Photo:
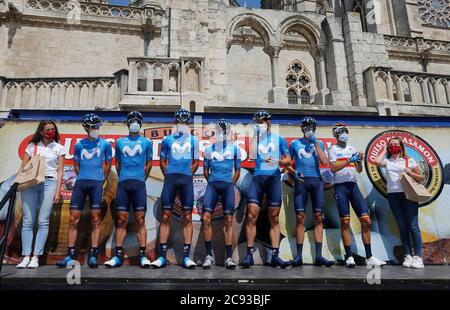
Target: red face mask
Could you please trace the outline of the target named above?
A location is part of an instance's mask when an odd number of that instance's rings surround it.
[[[53,140],[55,136],[56,132],[57,131],[45,131],[47,132],[43,132],[43,135],[46,139]]]
[[[399,145],[393,145],[389,146],[389,152],[394,155],[400,153],[402,151],[402,147]]]

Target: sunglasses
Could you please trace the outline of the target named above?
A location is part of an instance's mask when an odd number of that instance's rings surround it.
[[[101,124],[97,124],[95,125],[90,125],[89,128],[92,129],[99,129],[101,126]]]

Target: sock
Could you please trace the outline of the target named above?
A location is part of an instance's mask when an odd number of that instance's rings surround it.
[[[247,255],[252,255],[253,253],[253,247],[247,247]]]
[[[145,257],[146,255],[146,247],[140,247],[139,253],[139,257]]]
[[[191,244],[184,244],[183,253],[183,257],[189,257],[190,252]]]
[[[278,257],[279,253],[279,248],[272,248],[272,258],[274,258]]]
[[[161,257],[166,258],[167,250],[167,243],[160,243],[159,250],[160,248],[160,256],[163,256]]]
[[[364,246],[366,254],[366,258],[370,258],[372,255],[371,245],[370,243],[368,244],[364,244]]]
[[[208,255],[212,256],[212,241],[205,241],[205,246],[207,254]]]
[[[345,259],[348,259],[351,255],[352,257],[351,246],[345,246],[344,244],[345,254],[346,252]]]
[[[94,247],[96,248],[92,247],[90,251],[90,255],[88,256],[93,257],[91,256],[96,257],[97,257],[98,253],[98,248]]]
[[[302,258],[303,243],[297,243],[297,256],[301,258]]]
[[[68,247],[67,254],[67,256],[69,256],[73,259],[75,255],[75,247]]]
[[[226,258],[231,258],[232,256],[232,245],[225,245],[226,254]]]
[[[123,253],[123,247],[115,247],[115,256],[119,257],[122,261]]]
[[[322,257],[322,242],[316,242],[315,245],[316,254],[316,258],[321,257]]]

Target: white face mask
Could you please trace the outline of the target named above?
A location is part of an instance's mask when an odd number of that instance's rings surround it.
[[[255,129],[258,135],[261,136],[266,134],[268,130],[268,128],[267,124],[256,124],[255,127]]]
[[[223,132],[217,132],[216,139],[217,141],[222,142],[226,140],[226,135],[223,134]]]
[[[134,122],[130,125],[129,129],[130,133],[135,133],[139,132],[139,131],[141,127],[139,123],[138,122]]]
[[[187,124],[177,123],[175,127],[176,127],[176,132],[182,134],[188,134],[189,132],[189,126],[185,125]]]
[[[349,137],[347,133],[343,133],[338,136],[338,140],[345,143],[348,141]]]
[[[89,132],[89,136],[94,139],[98,139],[99,135],[99,130],[97,129],[95,130],[93,130]]]

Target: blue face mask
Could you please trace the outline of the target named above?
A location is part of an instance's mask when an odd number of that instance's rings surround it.
[[[348,133],[343,133],[338,136],[338,140],[345,143],[348,141],[349,137]]]
[[[130,125],[129,129],[130,133],[135,133],[139,132],[139,131],[141,127],[139,123],[138,122],[134,122]]]

